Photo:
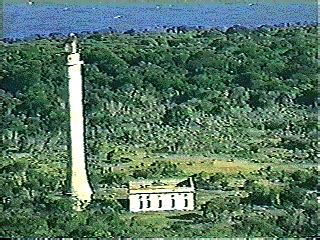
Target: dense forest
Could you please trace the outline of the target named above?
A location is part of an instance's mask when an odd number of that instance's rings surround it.
[[[68,163],[69,126],[66,57],[64,46],[66,39],[53,37],[25,43],[1,43],[0,110],[0,137],[1,161],[0,168],[1,196],[0,236],[104,237],[113,236],[144,236],[148,237],[171,236],[189,237],[204,236],[210,237],[241,236],[317,236],[317,202],[316,198],[317,170],[313,167],[317,161],[317,75],[318,69],[317,46],[317,25],[271,29],[266,26],[253,30],[232,27],[225,32],[213,30],[157,34],[153,33],[137,34],[95,34],[79,36],[85,64],[83,70],[85,94],[86,145],[90,179],[95,189],[104,184],[120,187],[127,184],[130,179],[139,178],[184,176],[190,175],[174,161],[153,161],[158,154],[191,156],[218,159],[240,160],[255,164],[270,164],[270,166],[244,173],[204,173],[192,172],[198,189],[225,190],[238,190],[237,186],[230,186],[230,181],[244,181],[243,194],[238,196],[213,196],[198,207],[201,213],[190,214],[187,223],[175,216],[144,219],[142,215],[131,215],[112,197],[102,198],[96,197],[85,212],[73,213],[66,181],[66,167]],[[141,163],[138,167],[122,172],[111,172],[102,166],[134,163],[142,150],[145,154],[142,158],[151,165]],[[299,169],[280,170],[271,164],[297,165]]]

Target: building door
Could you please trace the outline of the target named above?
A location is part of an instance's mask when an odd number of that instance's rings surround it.
[[[188,199],[184,199],[184,207],[188,207]]]
[[[172,202],[171,207],[174,208],[175,206],[175,199],[171,199],[171,204]]]

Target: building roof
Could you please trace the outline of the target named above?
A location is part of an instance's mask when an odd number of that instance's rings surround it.
[[[150,180],[141,180],[133,181],[129,183],[129,194],[148,193],[158,193],[179,192],[192,192],[194,191],[194,187],[193,182],[191,178],[186,178],[188,179],[172,179]]]

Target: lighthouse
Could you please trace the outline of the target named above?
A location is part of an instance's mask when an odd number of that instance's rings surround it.
[[[71,192],[76,201],[75,210],[80,211],[91,201],[92,190],[88,180],[86,167],[84,143],[84,132],[83,109],[83,93],[81,67],[83,63],[80,59],[80,54],[77,48],[77,37],[73,34],[69,34],[72,40],[71,44],[67,43],[66,46],[66,51],[68,52],[67,61],[68,72],[69,88],[69,98],[70,120],[71,153],[71,165],[70,163],[71,170],[70,174],[71,180]]]

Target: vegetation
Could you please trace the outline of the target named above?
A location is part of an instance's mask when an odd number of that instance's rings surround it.
[[[186,214],[165,213],[158,215],[128,213],[116,200],[112,194],[102,197],[98,194],[85,212],[78,213],[71,211],[72,201],[68,195],[68,185],[66,181],[68,158],[68,126],[66,62],[63,40],[45,39],[27,43],[1,44],[0,55],[3,60],[0,64],[0,135],[1,161],[0,165],[1,197],[0,237],[30,237],[34,236],[77,237],[143,236],[148,237],[170,236],[189,237],[261,236],[288,237],[317,236],[317,202],[316,198],[317,170],[311,167],[316,164],[317,140],[317,27],[308,26],[288,29],[231,30],[224,33],[216,30],[189,32],[181,34],[109,35],[95,34],[81,38],[82,56],[86,64],[84,68],[87,154],[91,182],[97,194],[105,185],[112,187],[125,187],[130,179],[136,178],[193,176],[198,190],[197,212]]]

